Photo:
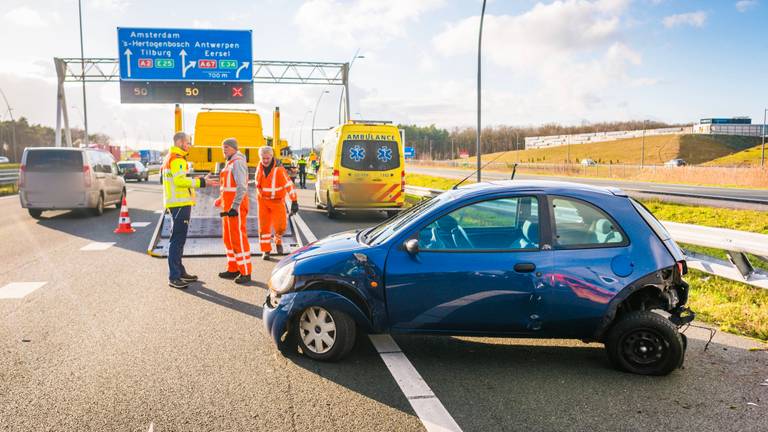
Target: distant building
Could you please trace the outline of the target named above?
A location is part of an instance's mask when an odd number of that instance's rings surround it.
[[[724,135],[744,136],[761,137],[764,132],[764,125],[758,124],[752,124],[751,118],[747,117],[735,117],[731,118],[705,118],[700,120],[699,123],[693,126],[693,132],[697,134]]]

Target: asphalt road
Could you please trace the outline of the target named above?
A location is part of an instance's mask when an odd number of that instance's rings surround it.
[[[726,188],[630,181],[611,179],[600,179],[560,176],[545,176],[539,175],[517,174],[516,179],[528,179],[568,181],[600,186],[609,186],[618,187],[633,195],[640,195],[650,197],[664,197],[666,200],[687,203],[695,202],[707,205],[721,206],[725,203],[731,206],[764,209],[768,210],[768,190]],[[423,174],[451,178],[462,179],[474,171],[472,170],[416,166],[410,165],[406,167],[408,173]],[[511,173],[484,170],[481,177],[486,180],[509,180]],[[474,176],[469,180],[474,180]]]
[[[362,334],[350,358],[338,364],[316,363],[298,355],[283,357],[261,329],[261,307],[265,294],[264,282],[274,263],[254,261],[254,284],[244,288],[214,276],[224,267],[224,258],[186,258],[186,268],[203,279],[185,292],[168,288],[166,261],[146,256],[146,247],[158,217],[161,197],[158,184],[129,184],[128,195],[132,221],[152,222],[131,235],[113,235],[118,213],[114,208],[98,218],[70,212],[49,212],[39,221],[30,218],[15,198],[0,199],[0,286],[17,282],[46,282],[21,299],[0,299],[0,431],[150,431],[299,430],[305,431],[424,430],[423,424],[371,343]],[[538,431],[646,431],[651,430],[768,431],[768,387],[759,384],[768,378],[768,352],[748,350],[758,343],[719,332],[707,351],[703,351],[706,332],[691,328],[686,368],[662,378],[639,377],[611,370],[600,345],[574,341],[433,337],[395,337],[397,344],[463,431],[513,430]],[[330,221],[313,206],[310,191],[299,191],[303,218],[316,236],[378,223],[384,216],[372,216]],[[103,251],[79,250],[93,242],[116,242]]]

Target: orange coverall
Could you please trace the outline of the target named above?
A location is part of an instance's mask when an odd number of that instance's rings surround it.
[[[271,253],[271,243],[273,230],[275,245],[282,245],[282,236],[287,227],[287,216],[285,200],[286,192],[292,201],[297,202],[297,195],[294,186],[285,169],[273,160],[269,174],[265,176],[263,164],[259,164],[256,176],[256,184],[258,200],[258,225],[260,250],[265,253]]]
[[[242,275],[251,275],[252,269],[250,247],[247,235],[247,216],[249,209],[249,202],[247,190],[247,176],[245,182],[246,192],[237,209],[238,217],[222,216],[222,235],[227,255],[227,272],[238,272]],[[225,211],[231,210],[237,191],[237,186],[233,170],[236,161],[246,165],[245,156],[240,153],[236,153],[226,163],[220,174],[220,196],[214,204]]]

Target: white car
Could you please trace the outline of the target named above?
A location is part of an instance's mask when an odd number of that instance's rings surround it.
[[[597,164],[598,163],[591,159],[586,158],[588,159],[582,159],[580,163],[584,166],[596,166]]]
[[[663,164],[667,167],[681,167],[687,165],[685,161],[682,159],[677,158],[679,159],[672,159],[668,161]]]
[[[10,163],[10,162],[9,158],[2,156],[0,156],[0,164],[6,163]]]

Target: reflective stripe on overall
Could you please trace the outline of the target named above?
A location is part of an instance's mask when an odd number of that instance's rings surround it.
[[[259,208],[258,213],[260,250],[267,253],[271,251],[272,236],[274,231],[274,241],[276,245],[282,245],[282,236],[287,227],[287,213],[284,199],[287,192],[292,201],[296,201],[297,197],[293,184],[282,166],[274,165],[270,171],[269,175],[265,176],[263,164],[259,164],[256,176],[256,186],[258,190],[258,197]]]
[[[227,270],[231,272],[238,272],[244,275],[250,275],[252,270],[250,247],[247,235],[247,216],[249,209],[249,199],[247,191],[237,210],[239,212],[237,217],[222,216],[222,234],[227,256]],[[225,165],[220,174],[220,198],[223,211],[230,211],[236,195],[237,185],[235,181],[232,169],[236,160],[240,160],[245,163],[244,157],[236,153]]]

